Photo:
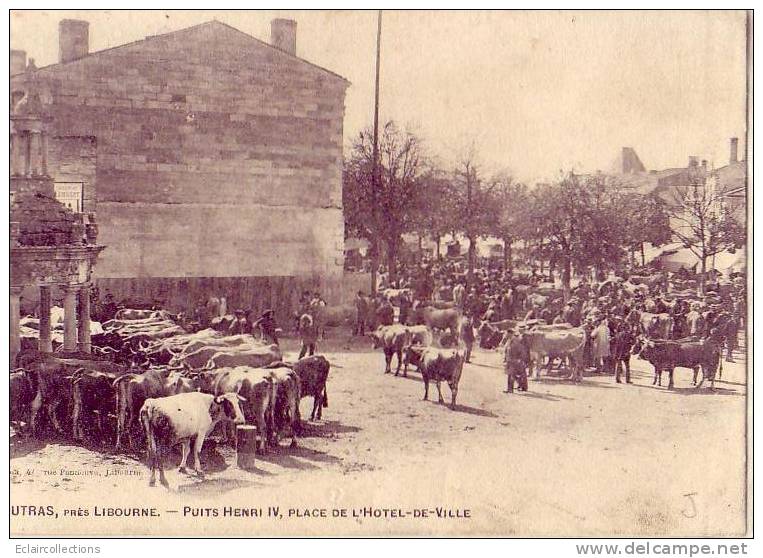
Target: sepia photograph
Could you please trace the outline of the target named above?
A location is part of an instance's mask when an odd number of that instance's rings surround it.
[[[752,256],[752,10],[11,10],[9,16],[9,421],[10,537],[257,537],[744,538],[752,536],[751,266]],[[705,554],[728,554],[724,540],[712,542]]]

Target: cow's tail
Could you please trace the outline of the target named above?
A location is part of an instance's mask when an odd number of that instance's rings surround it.
[[[157,464],[158,457],[157,446],[150,415],[149,410],[144,407],[142,407],[140,411],[140,421],[144,429],[146,436],[146,442],[148,457],[148,466],[153,469]]]
[[[326,408],[327,406],[328,408],[328,403],[327,388],[325,384],[324,385],[322,400],[322,407]]]
[[[116,398],[115,405],[118,420],[118,429],[120,425],[120,417],[123,417],[122,413],[124,413],[126,408],[127,394],[126,381],[136,376],[134,374],[125,374],[113,380],[112,385],[114,389]]]

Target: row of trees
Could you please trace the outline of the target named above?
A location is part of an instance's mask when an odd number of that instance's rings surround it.
[[[504,265],[511,266],[513,244],[523,241],[526,255],[543,266],[547,262],[553,272],[559,270],[564,285],[568,288],[574,270],[593,269],[600,274],[629,260],[644,259],[643,244],[661,245],[677,237],[704,262],[713,254],[744,242],[744,232],[719,206],[719,189],[695,188],[688,194],[677,189],[672,204],[655,194],[643,195],[631,193],[620,187],[615,178],[599,174],[590,177],[561,172],[557,180],[532,187],[517,181],[507,171],[486,175],[474,149],[469,150],[450,168],[442,168],[426,156],[423,142],[414,134],[389,121],[381,131],[379,139],[379,182],[375,197],[372,188],[373,150],[371,131],[363,131],[354,140],[344,167],[343,192],[347,233],[368,239],[376,250],[384,246],[391,278],[395,279],[403,233],[415,233],[438,241],[446,234],[461,234],[469,240],[468,273],[470,279],[476,261],[476,239],[481,236],[496,236],[504,241]]]

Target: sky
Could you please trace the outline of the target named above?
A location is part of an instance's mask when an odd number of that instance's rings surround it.
[[[477,12],[384,11],[382,19],[380,119],[392,119],[423,137],[428,153],[446,168],[472,147],[486,172],[508,171],[523,181],[550,179],[563,169],[584,172],[609,169],[623,146],[634,147],[648,170],[685,166],[693,154],[717,167],[727,164],[729,137],[739,137],[742,156],[746,126],[746,33],[744,12],[525,11]],[[58,21],[67,17],[89,20],[91,52],[216,19],[269,42],[271,20],[277,16],[297,20],[297,55],[337,73],[351,81],[346,98],[345,143],[372,122],[377,14],[373,11],[59,11],[12,11],[11,16],[11,48],[23,49],[40,66],[58,62]]]

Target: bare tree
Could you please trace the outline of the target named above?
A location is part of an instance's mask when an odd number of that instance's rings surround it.
[[[504,241],[503,264],[504,269],[508,270],[512,269],[512,245],[515,241],[525,238],[530,227],[529,216],[529,193],[526,185],[516,181],[509,173],[499,173],[491,179],[495,185],[495,197],[498,204],[498,218],[496,224],[495,235]]]
[[[699,260],[701,269],[700,292],[704,295],[708,257],[744,244],[745,230],[734,218],[725,201],[725,188],[719,184],[716,177],[712,175],[705,183],[698,179],[694,180],[689,186],[676,188],[673,192],[673,204],[670,211],[672,221],[671,226],[673,233]]]
[[[474,145],[472,145],[460,158],[453,175],[454,194],[457,219],[453,228],[463,233],[469,240],[467,282],[472,283],[476,257],[476,241],[479,236],[490,234],[495,231],[499,216],[499,203],[495,194],[498,187],[498,182],[483,180]]]
[[[415,220],[422,197],[419,185],[423,166],[421,141],[415,134],[401,129],[391,120],[383,127],[379,141],[379,165],[378,188],[375,207],[371,193],[373,165],[373,133],[369,130],[361,131],[353,141],[350,157],[345,161],[343,195],[347,228],[374,243],[380,238],[386,246],[387,263],[391,280],[395,280],[397,275],[397,260],[402,241],[402,234],[413,230]]]

